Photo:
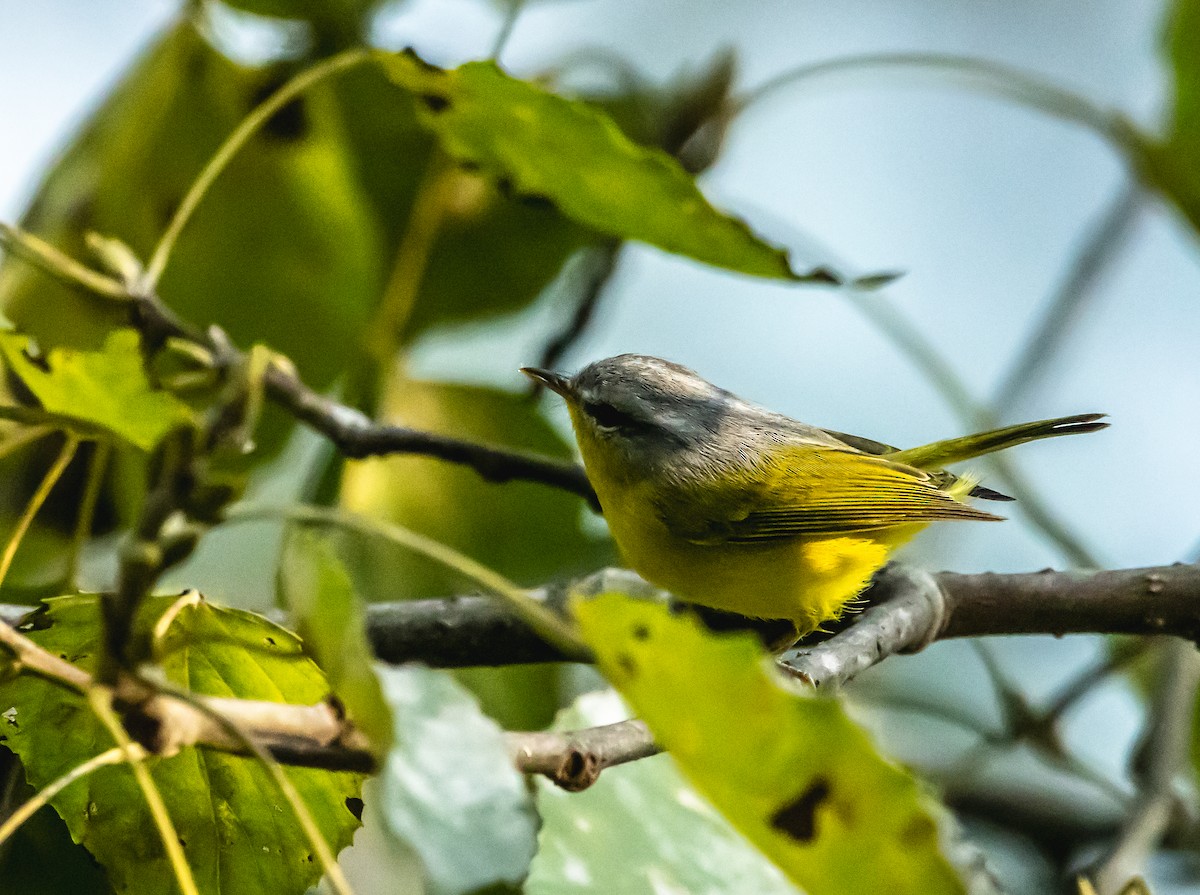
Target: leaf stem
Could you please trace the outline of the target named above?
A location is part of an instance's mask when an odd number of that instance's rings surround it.
[[[85,491],[82,498],[69,554],[66,579],[72,591],[76,588],[80,561],[85,543],[90,535],[98,502],[112,450],[111,442],[99,439],[95,444],[94,452],[90,463]]]
[[[427,557],[456,572],[504,601],[514,613],[540,636],[569,656],[586,657],[589,652],[569,626],[552,611],[534,600],[529,593],[499,573],[444,544],[400,525],[347,512],[337,508],[306,505],[271,506],[267,505],[240,504],[227,511],[225,518],[227,522],[278,520],[334,525],[385,539]]]
[[[1043,113],[1079,124],[1095,132],[1125,154],[1126,139],[1116,114],[1103,109],[1083,97],[1019,68],[1002,63],[954,54],[900,52],[857,55],[837,58],[795,68],[775,76],[735,101],[732,115],[736,115],[784,88],[838,74],[876,69],[909,69],[959,75],[969,78],[968,85],[1000,96]]]
[[[88,701],[93,711],[115,740],[127,760],[146,801],[177,882],[183,895],[199,895],[199,891],[181,846],[178,834],[158,788],[142,760],[144,753],[128,736],[111,705],[112,692],[106,688],[90,687],[87,693]]]
[[[63,448],[43,479],[18,520],[17,524],[0,558],[0,584],[4,583],[18,549],[34,518],[44,503],[49,494],[73,458],[81,440],[74,434],[68,434]]]
[[[100,768],[130,761],[125,748],[121,746],[116,746],[91,758],[57,778],[16,808],[0,827],[0,845],[2,847],[16,830],[41,808],[52,800],[70,784],[92,773]],[[130,747],[137,755],[139,759],[146,754],[142,748],[132,742]]]
[[[102,297],[122,301],[129,300],[128,290],[122,283],[114,278],[90,269],[44,240],[15,225],[0,223],[0,243],[42,270],[69,284],[80,286]]]
[[[184,197],[155,248],[139,285],[141,291],[146,294],[154,293],[166,267],[178,237],[212,184],[233,158],[262,125],[287,104],[318,82],[373,58],[374,51],[367,48],[354,48],[331,56],[297,74],[251,111],[233,131],[204,167]]]

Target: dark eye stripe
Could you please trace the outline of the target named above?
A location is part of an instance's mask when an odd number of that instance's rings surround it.
[[[584,404],[584,411],[599,425],[608,428],[626,428],[638,426],[639,422],[631,416],[606,403],[598,402],[588,402]]]

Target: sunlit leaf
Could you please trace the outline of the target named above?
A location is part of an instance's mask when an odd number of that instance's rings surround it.
[[[593,785],[581,793],[569,793],[539,777],[537,807],[542,820],[537,850],[525,888],[526,895],[577,895],[582,892],[677,892],[692,895],[724,895],[728,893],[753,893],[757,895],[794,895],[797,891],[770,862],[727,822],[682,776],[669,756],[662,755],[605,770]],[[615,694],[605,692],[588,694],[560,716],[554,727],[568,730],[615,722],[627,716]]]
[[[383,57],[391,77],[421,97],[425,118],[449,156],[483,170],[529,204],[549,204],[573,219],[606,234],[642,241],[703,262],[757,276],[786,279],[835,280],[826,270],[798,276],[790,267],[785,253],[754,234],[744,222],[716,210],[704,197],[689,174],[665,151],[639,146],[628,138],[607,115],[588,105],[551,94],[529,82],[511,78],[490,62],[469,63],[451,71],[431,67],[411,53]]]
[[[152,387],[144,371],[139,336],[135,330],[114,330],[106,339],[102,350],[94,352],[62,348],[52,349],[41,364],[30,359],[27,337],[21,334],[0,332],[0,349],[9,367],[47,411],[110,431],[144,451],[150,451],[169,431],[191,420],[191,413],[186,404],[164,391]]]
[[[255,760],[189,747],[171,759],[149,758],[148,765],[179,833],[186,858],[204,895],[301,892],[320,877],[320,868],[290,809],[265,771]],[[195,602],[181,608],[159,646],[166,678],[199,694],[311,704],[328,697],[329,685],[293,635],[255,615]],[[125,766],[106,767],[65,789],[52,803],[74,836],[102,863],[116,892],[174,892],[174,876],[131,771]],[[0,728],[3,743],[22,758],[30,784],[39,789],[85,760],[112,747],[112,739],[78,695],[34,675],[24,674],[0,684],[0,701],[5,708]],[[89,670],[95,667],[99,638],[98,600],[93,597],[52,599],[26,632],[47,649]],[[288,767],[288,773],[335,852],[348,844],[358,822],[352,808],[360,793],[359,775]],[[172,597],[150,600],[138,622],[145,637],[153,621],[175,602]]]
[[[383,771],[381,809],[390,831],[416,849],[424,865],[431,895],[460,895],[504,883],[516,884],[525,877],[534,849],[537,824],[530,795],[521,776],[512,765],[500,727],[481,712],[475,699],[447,673],[413,666],[384,670],[384,689],[395,719],[395,744]]]
[[[887,891],[893,895],[963,893],[963,884],[941,850],[932,805],[909,774],[880,756],[864,732],[848,718],[838,702],[790,689],[756,639],[748,635],[712,635],[690,616],[673,616],[665,606],[612,594],[575,605],[581,634],[596,653],[602,671],[642,717],[685,774],[729,820],[810,895]]]
[[[280,590],[284,603],[290,610],[305,646],[324,672],[333,690],[345,705],[351,718],[367,735],[377,753],[385,753],[391,744],[392,721],[371,661],[373,655],[366,634],[363,607],[353,588],[350,578],[327,541],[309,529],[299,527],[288,532],[294,543],[279,573]]]

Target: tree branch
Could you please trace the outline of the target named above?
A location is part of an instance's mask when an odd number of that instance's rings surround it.
[[[819,687],[838,686],[892,654],[916,651],[939,639],[1002,634],[1064,633],[1173,634],[1194,640],[1200,635],[1200,566],[1184,565],[1087,573],[1045,571],[1019,574],[933,574],[892,563],[880,572],[868,594],[869,608],[847,618],[845,626],[824,641],[791,650],[780,663],[786,672]],[[567,659],[492,600],[471,597],[378,604],[367,610],[368,635],[379,659],[394,663],[418,661],[437,667],[502,665]],[[331,705],[295,706],[234,700],[205,700],[265,744],[280,762],[362,770],[374,765],[364,739]],[[545,774],[566,787],[580,788],[593,781],[602,769],[657,752],[647,728],[632,720],[606,729],[568,733],[510,733],[509,747],[520,770]],[[242,744],[232,742],[207,718],[190,717],[200,712],[166,693],[126,701],[139,715],[160,726],[150,744],[199,744],[242,753]],[[558,585],[542,590],[547,603],[554,605],[569,591],[625,590],[640,594],[659,593],[627,570],[605,570],[575,585]],[[82,671],[47,653],[30,664],[32,642],[3,625],[0,641],[14,650],[24,666],[77,687]],[[0,617],[11,624],[27,607],[0,606]]]

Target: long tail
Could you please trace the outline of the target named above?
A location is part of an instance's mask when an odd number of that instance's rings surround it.
[[[1108,427],[1109,423],[1100,421],[1106,414],[1090,413],[1011,426],[963,437],[946,440],[886,455],[888,459],[922,469],[935,470],[951,464],[1027,442],[1046,438],[1097,431]]]

